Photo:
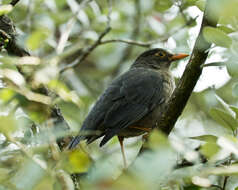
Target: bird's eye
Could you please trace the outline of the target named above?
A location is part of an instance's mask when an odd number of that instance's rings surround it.
[[[164,57],[165,55],[166,54],[162,52],[158,52],[154,55],[161,57]]]

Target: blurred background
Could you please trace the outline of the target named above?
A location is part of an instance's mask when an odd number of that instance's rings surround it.
[[[30,54],[30,56],[19,57],[10,54],[7,49],[8,41],[1,37],[0,70],[0,190],[28,190],[55,189],[59,190],[84,189],[202,189],[238,189],[238,167],[237,163],[238,149],[237,131],[238,123],[238,47],[238,0],[218,0],[214,12],[219,11],[219,23],[217,27],[205,27],[202,32],[206,40],[212,43],[203,72],[184,110],[171,134],[168,138],[156,130],[151,135],[147,146],[153,151],[137,156],[142,144],[141,137],[125,139],[126,156],[130,166],[127,172],[123,172],[123,164],[119,144],[116,137],[101,149],[96,141],[88,146],[83,143],[74,151],[65,150],[70,136],[77,134],[85,117],[101,93],[114,78],[127,70],[139,54],[150,48],[163,48],[174,53],[191,53],[200,28],[206,1],[202,0],[52,0],[21,0],[14,6],[10,5],[11,0],[0,0],[0,17],[6,14],[15,26],[10,32],[17,44]],[[171,70],[177,82],[181,76],[189,59],[185,59],[172,65]],[[59,139],[64,141],[65,145],[59,146]],[[183,165],[185,159],[189,166]],[[5,28],[0,24],[1,31]]]

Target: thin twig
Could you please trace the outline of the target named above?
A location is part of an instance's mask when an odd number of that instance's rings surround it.
[[[108,40],[105,40],[100,43],[102,46],[102,44],[113,43],[123,43],[137,46],[146,47],[146,48],[150,47],[153,43],[149,42],[133,41],[135,40],[125,39],[112,39]]]
[[[128,39],[118,39],[102,40],[104,37],[111,29],[110,25],[101,33],[96,41],[89,47],[84,51],[84,50],[81,51],[85,53],[82,53],[82,54],[79,58],[72,63],[65,66],[60,70],[60,73],[62,73],[66,70],[74,67],[81,63],[84,59],[85,60],[92,51],[99,46],[102,45],[110,43],[123,43],[131,45],[133,45],[141,47],[148,48],[155,44],[162,42],[164,42],[168,40],[168,38],[175,34],[182,29],[188,26],[188,24],[186,24],[182,26],[173,31],[171,34],[167,35],[161,39],[145,42],[132,40]],[[81,47],[78,47],[78,44],[77,47],[72,47],[71,49],[64,53],[64,51],[60,56],[59,54],[59,59],[64,59],[69,56],[71,55],[71,51],[73,53],[81,49]],[[195,19],[196,21],[197,17],[195,18],[190,20],[189,23],[192,23]]]
[[[72,63],[67,65],[60,70],[60,73],[62,73],[66,70],[70,68],[76,67],[77,65],[87,58],[90,53],[100,44],[102,39],[111,29],[110,27],[107,27],[100,35],[96,42],[94,42],[94,44],[87,49],[86,50],[79,59],[76,60]]]
[[[225,190],[226,188],[226,186],[229,176],[225,176],[223,185],[222,190]]]
[[[112,10],[111,0],[108,0],[108,6],[109,6],[108,10],[107,21],[107,25],[105,29],[99,36],[97,40],[89,47],[88,47],[80,57],[80,58],[72,63],[67,65],[60,70],[60,74],[61,73],[70,68],[76,67],[78,64],[85,60],[88,56],[97,46],[101,44],[101,42],[104,37],[105,36],[110,32],[111,28],[110,24],[111,22],[111,17],[110,17]]]
[[[75,18],[71,18],[67,23],[66,25],[66,29],[62,34],[60,37],[58,45],[56,49],[57,54],[58,54],[62,53],[65,47],[68,40],[70,34],[76,22],[76,19]]]
[[[222,185],[222,190],[226,190],[226,186],[228,181],[229,176],[225,176],[224,178],[223,187]],[[231,165],[232,157],[232,153],[229,157],[229,159],[227,161],[227,165]],[[235,135],[234,134],[234,136],[235,136]]]
[[[78,8],[76,12],[73,14],[72,18],[68,21],[66,25],[66,29],[62,34],[59,41],[58,45],[56,49],[57,54],[61,54],[63,51],[65,47],[69,37],[70,33],[72,30],[76,22],[78,14],[79,14],[82,9],[92,1],[93,0],[85,0],[80,3]]]
[[[164,42],[168,40],[168,38],[172,36],[184,28],[190,25],[199,17],[197,16],[194,18],[192,18],[185,24],[165,36],[163,38],[159,39],[146,42],[132,40],[130,39],[112,39],[101,41],[100,45],[110,43],[124,43],[137,46],[148,48],[155,44],[162,42]]]

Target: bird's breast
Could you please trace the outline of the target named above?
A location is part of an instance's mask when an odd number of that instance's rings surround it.
[[[163,84],[163,88],[164,96],[166,100],[167,101],[172,94],[172,93],[175,88],[175,82],[170,71],[162,71],[164,72],[160,72],[157,74],[162,75],[163,81],[164,81]]]
[[[166,103],[167,103],[175,87],[175,83],[170,71],[157,71],[159,76],[163,78],[163,81],[161,85],[163,86],[162,91],[163,101],[162,101],[153,108],[150,113],[147,114],[147,115],[137,122],[132,125],[134,126],[129,127],[126,129],[121,131],[119,135],[120,136],[128,137],[137,136],[142,134],[151,130],[155,127],[157,121],[162,112],[164,111]],[[141,131],[140,129],[141,127]]]
[[[159,75],[162,75],[163,81],[163,90],[162,90],[164,101],[160,104],[159,104],[153,109],[151,113],[147,115],[141,123],[143,123],[143,125],[147,125],[153,128],[153,126],[154,128],[159,117],[162,113],[164,110],[167,103],[175,88],[175,82],[170,71],[162,71],[164,72],[159,72]]]

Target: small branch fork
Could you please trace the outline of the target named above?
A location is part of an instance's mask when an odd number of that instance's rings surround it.
[[[72,63],[67,65],[60,70],[60,74],[61,73],[70,68],[72,68],[76,66],[88,57],[88,56],[96,47],[102,43],[102,39],[110,32],[111,28],[111,16],[112,8],[112,4],[111,0],[108,0],[108,8],[107,21],[107,25],[105,29],[99,36],[97,40],[89,47],[85,50],[79,58]]]
[[[68,64],[61,69],[60,72],[61,73],[62,73],[68,69],[73,68],[80,64],[81,63],[89,56],[91,52],[99,46],[102,45],[110,43],[123,43],[131,45],[138,46],[146,48],[148,48],[157,43],[161,42],[165,42],[170,37],[174,34],[175,34],[180,30],[184,28],[194,22],[197,18],[197,17],[194,18],[187,21],[186,22],[184,25],[173,31],[173,32],[161,39],[145,42],[128,39],[115,39],[103,40],[104,37],[110,32],[111,28],[111,17],[110,17],[112,10],[112,4],[111,0],[108,0],[108,9],[109,9],[107,17],[107,26],[104,31],[100,34],[97,40],[89,47],[84,51],[83,52],[80,57],[70,64]]]

